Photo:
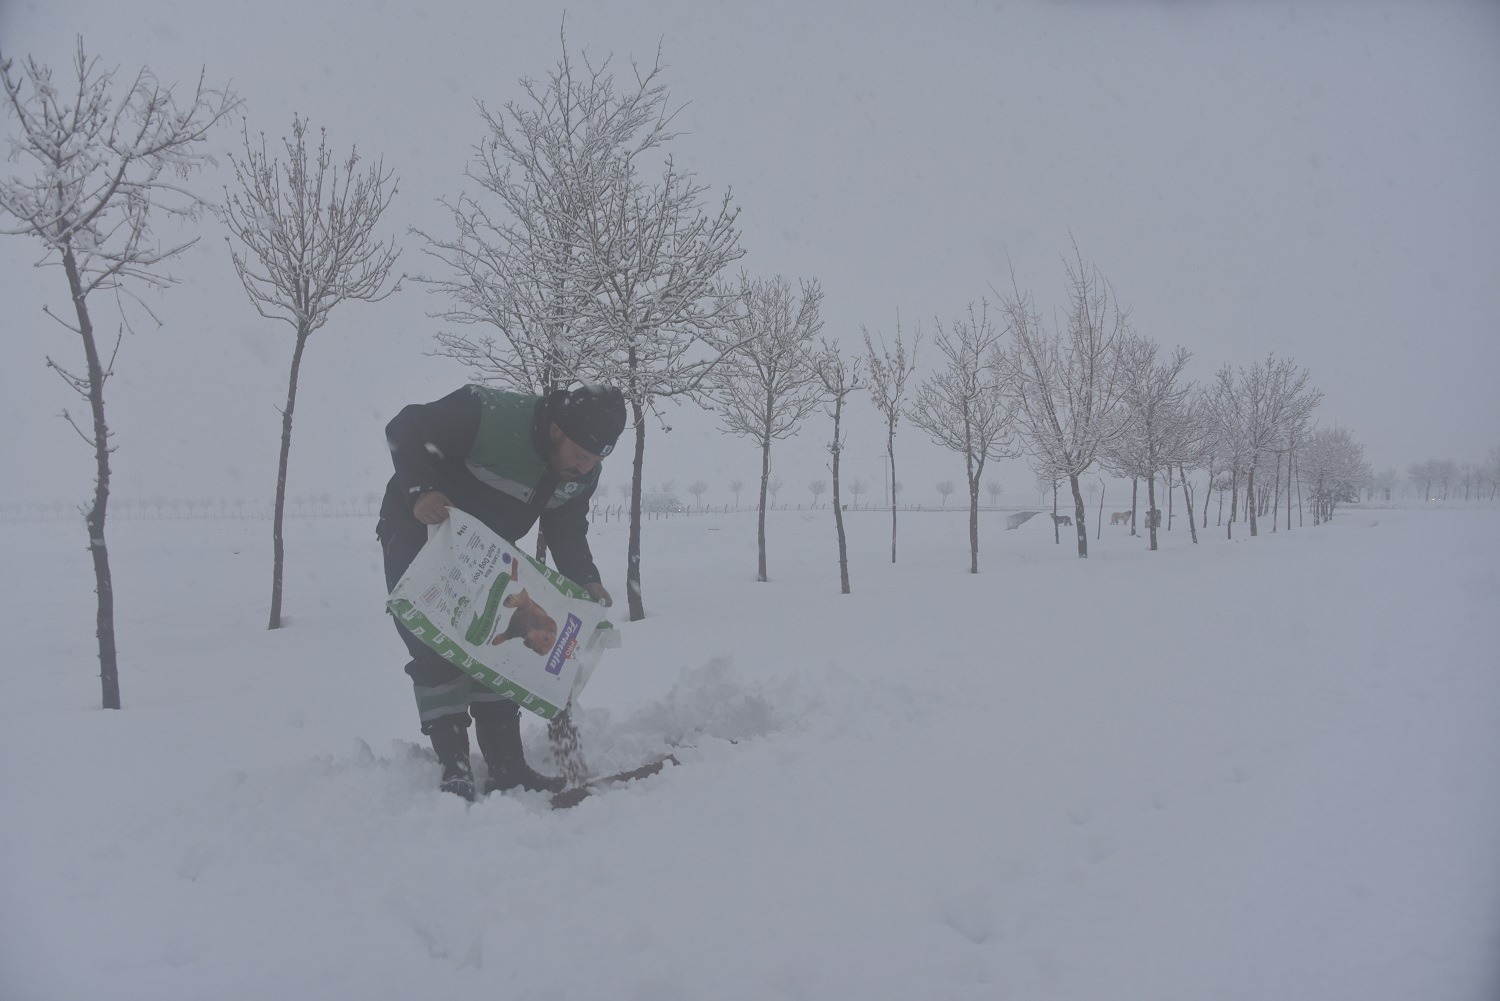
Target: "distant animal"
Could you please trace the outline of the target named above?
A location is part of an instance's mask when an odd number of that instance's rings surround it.
[[[1052,515],[1055,525],[1071,527],[1073,524],[1071,517],[1066,515]]]
[[[550,652],[557,639],[557,623],[529,595],[524,589],[504,597],[502,606],[514,610],[504,631],[496,635],[490,644],[498,645],[512,639],[521,638],[527,648],[536,653],[545,655]]]
[[[1111,526],[1124,525],[1129,525],[1131,521],[1132,512],[1127,510],[1112,513],[1111,518]]]

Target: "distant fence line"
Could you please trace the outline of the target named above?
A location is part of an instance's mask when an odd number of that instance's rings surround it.
[[[144,500],[111,499],[109,520],[271,520],[271,505],[234,500]],[[381,499],[377,497],[357,500],[305,499],[288,503],[285,513],[287,518],[304,519],[341,518],[377,518]],[[0,522],[54,522],[82,520],[83,506],[54,502],[0,502]],[[756,505],[688,505],[672,508],[649,508],[642,511],[643,521],[717,514],[756,513]],[[1345,506],[1356,509],[1496,509],[1495,501],[1454,501],[1442,502],[1401,501],[1385,503],[1356,503]],[[626,519],[629,505],[594,503],[591,508],[591,519],[602,524]],[[913,503],[899,505],[900,512],[968,512],[967,504],[934,505]],[[831,511],[831,504],[768,504],[768,511]],[[979,506],[981,512],[1011,512],[1039,509],[1036,505],[1008,504]],[[843,510],[851,512],[890,512],[890,504],[843,504]],[[1072,505],[1058,507],[1061,513],[1072,514]]]
[[[112,498],[109,510],[109,520],[269,520],[272,516],[271,505],[239,500],[217,499],[186,500]],[[377,518],[381,499],[377,497],[358,500],[324,498],[289,501],[284,516],[303,519],[332,518]],[[55,501],[0,503],[0,521],[13,522],[71,521],[83,518],[83,507]],[[710,514],[755,513],[757,506],[724,504],[648,508],[641,512],[645,521]],[[626,518],[630,509],[627,503],[591,505],[591,517],[602,523]],[[831,504],[769,503],[768,511],[830,511]],[[967,511],[967,506],[947,505],[902,504],[899,511]],[[890,505],[845,503],[844,511],[890,511]],[[981,505],[981,511],[1010,511],[1023,509],[1016,505],[997,506]]]
[[[757,506],[715,505],[698,505],[672,508],[648,509],[642,511],[643,519],[668,518],[709,514],[754,513],[759,510]],[[624,517],[628,514],[628,504],[596,505],[592,509],[592,517],[603,522]],[[831,511],[832,504],[772,504],[767,505],[767,511]],[[967,512],[967,506],[950,505],[945,508],[940,505],[904,504],[897,509],[903,512],[938,511],[946,510]],[[890,505],[845,503],[840,506],[845,511],[891,511]],[[1019,506],[1002,506],[980,505],[980,511],[1011,511],[1024,509]]]

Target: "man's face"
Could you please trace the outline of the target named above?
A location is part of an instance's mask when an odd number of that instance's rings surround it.
[[[550,425],[549,436],[552,446],[552,450],[547,462],[548,468],[562,480],[569,481],[577,480],[585,476],[601,461],[601,457],[581,447],[566,436],[556,423]]]

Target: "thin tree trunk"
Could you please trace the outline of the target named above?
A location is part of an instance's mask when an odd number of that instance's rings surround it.
[[[894,455],[894,426],[888,424],[888,452],[891,474],[891,481],[890,485],[892,506],[891,543],[891,561],[894,565],[897,561],[897,492],[896,465]]]
[[[1287,518],[1286,528],[1289,532],[1292,527],[1291,521],[1292,515],[1292,478],[1293,462],[1295,450],[1294,439],[1289,437],[1288,460],[1288,477],[1286,482],[1287,490],[1287,506],[1286,510]]]
[[[841,413],[843,396],[836,396],[834,404],[834,427],[832,467],[832,494],[839,554],[841,593],[849,595],[850,589],[846,539],[840,500]]]
[[[1304,527],[1302,509],[1302,494],[1300,482],[1300,471],[1294,466],[1293,471],[1297,481],[1298,528]]]
[[[105,709],[121,709],[114,614],[113,587],[105,531],[110,482],[108,431],[104,406],[104,384],[106,374],[102,366],[86,304],[82,279],[70,246],[62,254],[86,358],[89,402],[91,411],[96,467],[96,475],[93,501],[86,515],[89,545],[96,581],[96,635],[99,653],[102,705]]]
[[[979,480],[982,475],[983,462],[981,461],[976,470],[972,457],[966,455],[966,471],[968,479],[970,507],[969,522],[969,529],[971,556],[971,574],[978,574],[979,570],[978,558],[979,538],[978,534],[979,526],[978,514],[979,508]]]
[[[1276,478],[1272,493],[1273,500],[1271,513],[1272,533],[1276,533],[1279,520],[1280,474],[1280,461],[1278,455],[1276,461]]]
[[[284,562],[283,524],[290,446],[299,369],[308,334],[304,326],[299,326],[290,371],[287,403],[282,413],[283,423],[273,518],[273,577],[270,615],[268,629],[281,628]]]
[[[1208,478],[1205,490],[1205,503],[1202,518],[1202,528],[1206,529],[1208,526],[1208,508],[1213,492],[1214,468],[1213,457],[1211,456],[1209,460],[1207,470]]]
[[[1096,541],[1102,540],[1102,512],[1104,508],[1105,493],[1107,489],[1107,485],[1101,483],[1101,490],[1098,515],[1097,516]]]
[[[768,581],[766,545],[766,501],[770,471],[770,439],[765,437],[762,441],[762,473],[757,533],[758,557],[757,581],[762,582]]]
[[[645,428],[645,412],[638,403],[632,402],[633,415],[636,423],[631,492],[631,518],[628,536],[627,561],[627,595],[629,611],[629,621],[639,621],[645,617],[641,591],[641,515]]]
[[[1131,521],[1130,534],[1133,537],[1137,536],[1138,481],[1138,477],[1132,477]]]
[[[1070,474],[1069,478],[1074,502],[1074,516],[1077,539],[1078,555],[1080,559],[1088,558],[1086,523],[1086,510],[1077,474]]]
[[[1239,499],[1238,488],[1238,463],[1232,467],[1232,481],[1229,519],[1226,524],[1226,538],[1232,540],[1233,525],[1236,519]]]
[[[1246,495],[1250,533],[1251,538],[1258,536],[1258,527],[1254,487],[1255,473],[1255,468],[1258,456],[1252,455],[1248,471]]]
[[[1184,493],[1185,503],[1188,513],[1187,521],[1189,525],[1191,540],[1194,545],[1198,544],[1197,528],[1193,514],[1193,505],[1189,483],[1186,478],[1184,465],[1179,464],[1179,475],[1181,479],[1182,487]]]
[[[550,395],[553,390],[560,388],[555,368],[549,364],[544,372],[541,382],[541,396],[546,397]],[[536,527],[535,548],[534,558],[541,563],[546,563],[546,539],[544,530],[539,520]]]
[[[1052,518],[1054,525],[1055,544],[1060,544],[1060,527],[1058,523],[1058,485],[1055,479],[1053,481],[1053,501]]]
[[[1154,474],[1147,476],[1148,488],[1148,504],[1147,523],[1149,539],[1148,549],[1155,552],[1158,548],[1158,524],[1157,511],[1154,488]]]

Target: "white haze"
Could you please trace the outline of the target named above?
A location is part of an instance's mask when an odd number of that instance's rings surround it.
[[[1436,456],[1478,461],[1500,437],[1500,409],[1492,384],[1500,359],[1491,295],[1500,265],[1500,7],[1492,3],[1400,3],[616,4],[570,3],[566,25],[573,50],[649,62],[659,43],[684,133],[677,159],[740,206],[748,273],[820,278],[826,291],[824,333],[854,348],[862,325],[881,332],[946,319],[1015,275],[1049,309],[1058,302],[1069,239],[1111,279],[1140,333],[1193,350],[1195,377],[1275,351],[1307,365],[1325,396],[1318,420],[1350,425],[1378,468]],[[0,52],[35,56],[65,72],[75,37],[127,74],[142,64],[187,87],[200,69],[245,96],[248,126],[278,140],[295,111],[328,128],[334,147],[383,157],[402,183],[385,231],[403,236],[405,271],[431,269],[408,225],[445,231],[437,197],[456,195],[480,128],[475,98],[497,107],[519,95],[517,77],[542,75],[558,57],[562,4],[73,3],[0,6]],[[206,219],[200,243],[173,268],[182,285],[146,299],[160,328],[137,307],[108,394],[119,496],[270,497],[290,347],[288,329],[258,316],[233,277],[221,227]],[[430,359],[433,297],[414,283],[386,304],[341,306],[307,351],[293,444],[290,492],[350,497],[380,489],[388,468],[380,426],[405,402],[435,398],[467,378],[455,364]],[[19,237],[0,238],[0,296],[7,318],[7,359],[0,376],[5,501],[84,500],[93,470],[88,451],[56,413],[75,402],[44,363],[78,358],[77,339],[40,312],[66,306],[60,271],[30,269],[38,248]],[[651,429],[646,480],[708,481],[707,503],[729,501],[728,480],[758,475],[754,445],[721,438],[711,417],[693,409],[671,413],[672,436]],[[897,443],[907,501],[935,503],[937,479],[962,479],[962,465],[906,425]],[[787,501],[807,500],[806,481],[825,474],[827,421],[815,418],[797,440],[776,446]],[[879,417],[863,399],[852,412],[847,471],[880,487]],[[193,182],[207,195],[221,195],[236,128],[213,137],[222,168]],[[1022,461],[997,471],[1013,500],[1034,496]],[[95,322],[113,328],[118,311],[99,300]]]

